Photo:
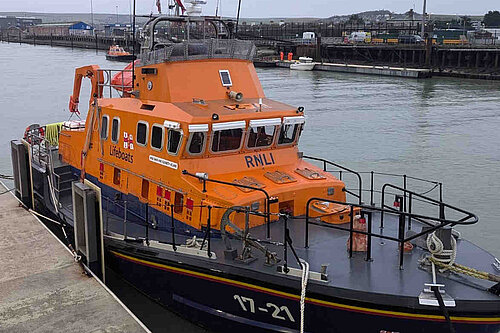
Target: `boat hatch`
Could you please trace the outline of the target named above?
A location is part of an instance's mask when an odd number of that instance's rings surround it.
[[[317,171],[307,168],[302,168],[304,169],[298,168],[294,170],[296,171],[295,172],[300,175],[307,179],[312,180],[317,180],[326,179],[326,177]]]
[[[249,186],[257,188],[264,188],[265,184],[262,183],[253,177],[250,177],[246,176],[240,179],[234,179],[233,183],[236,184],[240,185]],[[249,189],[240,187],[237,188],[246,193],[254,191],[253,189]]]
[[[339,224],[346,223],[346,221],[349,221],[350,216],[350,212],[351,206],[323,201],[317,201],[311,202],[311,217],[315,217],[320,218],[322,222],[335,224]],[[357,215],[361,212],[359,207],[353,207],[353,216]]]
[[[292,176],[284,172],[277,170],[278,171],[271,172],[267,172],[263,175],[267,178],[278,184],[285,184],[289,183],[296,182],[296,179]]]
[[[225,105],[224,107],[231,110],[243,110],[254,109],[256,108],[254,104],[235,104],[231,105]]]

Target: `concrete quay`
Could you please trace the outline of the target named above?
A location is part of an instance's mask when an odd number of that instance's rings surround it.
[[[364,74],[388,76],[411,78],[428,78],[432,76],[432,71],[429,69],[418,69],[398,67],[382,66],[359,65],[351,64],[327,63],[316,63],[313,70],[336,72],[360,74]],[[289,68],[291,63],[287,61],[279,61],[275,63],[277,67]]]
[[[128,309],[97,280],[84,274],[81,267],[76,263],[68,250],[41,222],[25,209],[19,206],[18,201],[9,192],[0,196],[0,233],[2,237],[0,241],[0,332],[125,332],[149,332],[146,327],[135,318]],[[0,186],[0,193],[4,188]]]

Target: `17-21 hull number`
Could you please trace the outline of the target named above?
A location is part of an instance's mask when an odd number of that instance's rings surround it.
[[[287,306],[279,306],[273,303],[267,302],[265,307],[256,307],[254,300],[250,298],[238,295],[234,295],[234,299],[238,301],[243,311],[254,313],[257,311],[270,314],[273,318],[283,320],[285,321],[288,320],[292,322],[296,322],[295,321]]]

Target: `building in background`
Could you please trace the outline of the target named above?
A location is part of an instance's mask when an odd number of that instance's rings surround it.
[[[4,16],[0,16],[0,29],[18,28],[22,30],[26,30],[28,27],[43,23],[42,22],[42,19],[33,17],[26,17]]]
[[[126,35],[127,33],[132,31],[132,25],[128,24],[121,24],[115,23],[117,24],[106,24],[104,27],[105,36],[113,37],[117,36],[121,37]]]
[[[93,35],[94,28],[84,22],[78,22],[56,23],[45,23],[32,26],[27,29],[30,34],[41,35],[64,36],[74,35],[83,36],[89,36]]]

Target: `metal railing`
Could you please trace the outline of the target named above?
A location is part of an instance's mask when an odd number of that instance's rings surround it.
[[[360,205],[362,202],[362,193],[363,189],[362,184],[362,178],[360,173],[348,168],[333,162],[327,160],[322,158],[318,158],[309,156],[301,156],[304,158],[312,160],[319,161],[323,163],[323,171],[328,172],[332,172],[332,170],[328,170],[327,166],[333,166],[337,168],[342,169],[338,172],[340,173],[339,179],[342,180],[342,170],[344,171],[352,174],[356,176],[358,180],[357,194],[345,188],[343,189],[345,192],[350,194],[357,198]]]
[[[447,208],[464,215],[462,218],[453,220],[444,218],[441,213],[439,217],[412,213],[404,211],[403,196],[396,196],[396,201],[400,209],[389,209],[383,202],[380,207],[363,204],[358,204],[316,197],[311,198],[307,201],[305,222],[305,248],[309,247],[309,224],[349,232],[350,245],[349,248],[349,257],[352,257],[353,249],[353,234],[367,235],[367,247],[366,260],[371,260],[371,249],[372,237],[398,242],[399,246],[399,263],[400,269],[403,269],[404,251],[404,244],[419,237],[430,234],[436,230],[449,226],[460,225],[468,225],[477,223],[478,219],[476,215],[470,212],[464,210],[419,194],[390,184],[385,184],[383,191],[388,187],[403,191],[410,195],[420,197],[431,202]],[[313,201],[319,201],[350,206],[350,217],[348,229],[337,225],[329,224],[322,222],[311,221],[310,210],[310,206]],[[373,225],[372,221],[373,213],[388,214],[394,215],[398,217],[398,233],[397,237],[389,236],[379,233],[372,232]],[[437,222],[437,224],[428,223],[429,227],[422,231],[411,236],[405,237],[404,232],[407,225],[406,221],[408,220],[408,230],[411,230],[411,219],[432,222]],[[354,219],[353,213],[355,208],[361,208],[361,217],[368,215],[367,231],[355,230],[353,225]]]
[[[188,172],[189,171],[183,169],[182,174],[190,176],[198,179],[203,183],[203,187],[202,191],[203,193],[207,192],[206,187],[206,183],[209,182],[226,185],[234,187],[239,188],[254,190],[262,192],[265,196],[265,210],[264,215],[266,226],[266,236],[268,239],[271,238],[270,231],[270,205],[273,201],[267,191],[261,188],[245,185],[228,182],[219,180],[213,179]]]
[[[103,79],[103,82],[98,82],[98,86],[102,89],[98,89],[98,91],[102,91],[102,95],[97,98],[102,98],[106,97],[104,93],[105,89],[103,88],[109,88],[109,94],[108,98],[113,98],[113,88],[118,92],[119,97],[123,97],[124,93],[130,93],[132,89],[132,80],[133,70],[131,69],[116,70],[110,69],[99,69],[98,71]],[[120,84],[115,84],[111,81],[115,78],[113,77],[121,73],[121,80]],[[125,74],[130,72],[130,83],[125,82]]]
[[[376,206],[375,198],[375,194],[382,194],[382,191],[375,189],[376,180],[381,178],[388,179],[399,179],[404,190],[409,189],[408,183],[411,180],[431,185],[427,188],[418,194],[424,195],[430,193],[437,189],[439,190],[438,194],[439,201],[443,201],[443,183],[435,181],[403,174],[388,173],[372,171],[356,171],[331,161],[321,158],[306,156],[301,156],[304,158],[320,162],[322,163],[323,171],[338,175],[339,180],[344,181],[346,174],[354,175],[358,183],[352,188],[347,187],[343,190],[357,199],[358,203],[363,203],[367,201],[363,195],[363,193],[369,193],[370,195],[369,201],[371,206]],[[406,210],[408,203],[407,199],[408,197],[406,193],[403,193],[404,200],[403,204]],[[369,184],[369,188],[363,188],[363,184],[367,183]],[[332,166],[338,169],[328,169],[328,166]],[[369,179],[364,179],[364,176],[369,176]]]
[[[107,235],[111,235],[109,228],[109,215],[112,214],[120,218],[121,213],[111,209],[110,204],[114,206],[123,212],[123,237],[125,241],[145,241],[148,246],[150,243],[150,229],[155,228],[150,225],[149,212],[149,208],[156,206],[148,203],[142,203],[144,211],[144,215],[138,214],[129,208],[129,203],[127,200],[113,199],[103,195],[100,197],[106,202],[104,209],[106,215],[104,219],[104,228]],[[211,245],[211,234],[212,230],[211,213],[213,208],[226,208],[207,205],[199,205],[195,206],[190,206],[190,208],[208,208],[207,224],[200,247],[201,251],[207,245],[206,251],[209,258],[212,258]],[[175,214],[175,208],[182,207],[189,207],[186,205],[181,205],[169,204],[170,212],[170,226],[167,228],[170,233],[170,242],[163,242],[159,239],[155,240],[157,241],[168,244],[172,246],[173,251],[177,251],[179,245],[176,241]],[[130,237],[127,228],[127,224],[132,223],[144,227],[144,238]],[[136,221],[131,222],[128,217],[133,216]]]
[[[143,51],[141,55],[141,62],[146,65],[160,63],[168,61],[174,61],[193,60],[219,58],[226,59],[239,59],[252,61],[256,52],[256,48],[253,42],[233,39],[202,39],[196,40],[184,41],[180,43],[160,44],[156,44],[154,50],[148,51]]]

